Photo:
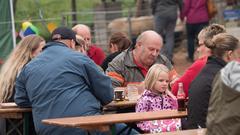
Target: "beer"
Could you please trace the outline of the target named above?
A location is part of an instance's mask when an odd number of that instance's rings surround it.
[[[114,89],[114,100],[117,101],[123,101],[125,97],[124,94],[124,90],[125,92],[124,88],[120,87],[118,87]]]
[[[185,98],[186,98],[185,94],[183,90],[183,83],[179,83],[178,86],[177,100],[178,104],[178,111],[185,111],[186,109],[185,102]]]

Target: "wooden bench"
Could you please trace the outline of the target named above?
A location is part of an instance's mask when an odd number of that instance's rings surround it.
[[[142,121],[151,120],[165,119],[186,117],[187,116],[187,112],[186,111],[180,112],[176,110],[161,110],[163,111],[152,112],[148,112],[130,113],[110,114],[102,115],[87,116],[75,117],[62,118],[48,119],[46,119],[41,121],[45,124],[58,126],[67,127],[81,128],[89,131],[94,130],[105,131],[109,131],[111,127],[112,133],[115,134],[115,130],[113,125],[116,123],[129,123]]]
[[[15,103],[1,103],[0,106],[0,116],[1,118],[5,118],[11,125],[12,129],[6,132],[8,133],[5,134],[9,134],[13,131],[17,131],[20,135],[21,134],[19,129],[18,128],[19,125],[23,124],[23,134],[25,135],[29,135],[29,120],[30,114],[32,110],[31,108],[22,108],[18,107]],[[19,119],[19,121],[15,126],[14,123],[10,120],[12,119]]]

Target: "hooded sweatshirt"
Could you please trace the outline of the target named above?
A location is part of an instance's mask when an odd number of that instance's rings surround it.
[[[240,110],[239,106],[240,100],[240,62],[234,61],[235,62],[231,62],[224,67],[216,77],[213,83],[213,88],[210,99],[207,118],[207,130],[206,135],[239,135],[240,131]]]

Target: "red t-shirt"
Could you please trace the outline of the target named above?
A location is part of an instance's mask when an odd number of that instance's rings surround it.
[[[207,61],[207,57],[208,59],[207,55],[206,57],[203,57],[195,61],[185,72],[172,86],[172,93],[176,96],[177,96],[178,88],[178,83],[181,82],[183,83],[183,88],[186,95],[186,97],[188,97],[188,93],[189,87],[191,83],[202,69],[205,65]]]
[[[137,62],[133,56],[133,60],[134,62],[138,67],[141,71],[144,76],[145,77],[148,71],[148,69],[147,69],[140,64],[138,63]]]
[[[95,45],[91,45],[87,53],[87,54],[97,65],[101,65],[103,61],[105,58],[105,54],[102,49],[98,47]]]

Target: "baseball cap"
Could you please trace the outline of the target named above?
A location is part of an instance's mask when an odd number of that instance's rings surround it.
[[[77,43],[76,38],[76,33],[72,30],[66,27],[59,27],[55,29],[52,33],[51,38],[53,41],[58,40],[68,39],[73,40]]]

